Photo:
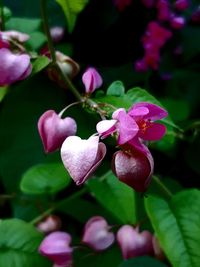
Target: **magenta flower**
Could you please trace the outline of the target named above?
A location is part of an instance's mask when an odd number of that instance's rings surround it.
[[[4,34],[3,36],[3,32],[0,32],[0,49],[3,48],[9,48],[10,46],[9,42],[8,41],[7,39],[6,41]]]
[[[141,102],[133,105],[128,112],[129,116],[133,118],[136,122],[139,128],[138,134],[137,137],[141,138],[141,139],[149,141],[153,141],[160,140],[164,135],[166,131],[166,127],[163,125],[159,123],[155,123],[154,121],[159,120],[164,118],[169,115],[168,114],[166,110],[154,104],[153,104],[146,102]]]
[[[175,5],[175,7],[178,11],[182,11],[186,10],[189,6],[189,0],[176,0]]]
[[[133,0],[113,0],[114,4],[120,12],[121,11],[122,11],[130,5],[131,5],[132,1]]]
[[[152,234],[148,231],[144,231],[140,233],[139,232],[137,228],[133,228],[132,226],[128,225],[124,225],[118,230],[117,235],[117,240],[121,249],[123,258],[126,259],[147,255],[152,255],[153,253],[152,238]]]
[[[88,140],[83,140],[79,137],[75,136],[69,136],[64,142],[61,148],[61,157],[64,165],[74,181],[79,185],[85,182],[93,173],[98,167],[105,156],[106,152],[106,147],[103,143],[99,143],[99,136],[91,136]]]
[[[84,228],[84,231],[82,239],[82,243],[83,243],[87,245],[93,249],[97,251],[101,251],[106,249],[112,245],[114,241],[115,238],[113,233],[109,231],[110,226],[108,224],[104,218],[99,216],[96,216],[89,219]]]
[[[82,77],[82,81],[85,86],[85,91],[87,94],[91,94],[93,92],[98,88],[101,87],[102,83],[103,83],[102,79],[100,75],[95,68],[88,68],[85,73],[84,73]]]
[[[158,20],[162,21],[166,21],[170,18],[170,14],[169,1],[167,0],[158,0],[157,6],[158,12],[158,16],[157,14]]]
[[[39,251],[42,255],[46,257],[52,261],[58,266],[69,266],[72,262],[72,254],[73,250],[70,246],[71,241],[71,237],[68,233],[62,232],[54,232],[45,237],[41,244],[39,248]]]
[[[0,51],[0,62],[1,60],[0,69],[0,86],[4,86],[9,85],[17,81],[25,79],[31,72],[32,68],[32,66],[30,62],[30,56],[26,54],[14,54],[9,50],[6,48],[1,48]]]
[[[116,132],[118,133],[118,144],[120,145],[124,144],[129,141],[135,137],[138,131],[138,126],[136,122],[126,113],[125,109],[122,109],[122,108],[115,111],[112,116],[113,120],[103,120],[97,124],[96,128],[101,137],[104,138],[113,133]]]
[[[120,181],[126,184],[131,187],[136,191],[141,192],[145,192],[150,184],[151,178],[153,171],[154,166],[154,162],[150,152],[146,146],[139,144],[139,149],[137,149],[134,142],[134,145],[128,144],[123,147],[124,151],[118,151],[113,155],[112,164],[112,171]]]
[[[177,30],[182,29],[185,25],[185,18],[180,16],[172,16],[170,20],[170,24],[172,28]]]
[[[60,148],[65,139],[69,136],[75,135],[76,134],[77,126],[75,120],[70,117],[67,117],[63,119],[53,110],[48,110],[39,118],[38,125],[38,129],[44,148],[45,152],[48,153],[53,152]]]

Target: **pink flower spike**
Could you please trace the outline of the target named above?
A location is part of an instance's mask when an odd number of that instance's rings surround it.
[[[25,54],[14,54],[9,50],[6,48],[1,48],[0,51],[0,57],[1,61],[0,68],[0,86],[10,85],[11,84],[17,81],[25,79],[30,73],[32,68],[32,66],[30,62],[30,56]]]
[[[117,240],[121,249],[123,257],[126,260],[130,258],[147,255],[153,255],[152,234],[148,231],[144,231],[140,233],[139,234],[138,230],[129,225],[124,225],[118,230],[117,235]]]
[[[64,118],[64,119],[60,118],[58,114],[53,110],[48,110],[39,118],[38,125],[38,129],[44,148],[45,152],[48,153],[53,152],[60,148],[65,139],[69,136],[71,136],[76,134],[77,126],[75,120],[69,117]]]
[[[75,136],[69,136],[64,142],[61,148],[61,157],[64,165],[67,170],[77,185],[80,185],[86,181],[93,173],[98,167],[105,156],[106,152],[106,147],[103,143],[99,143],[99,136],[91,136],[88,140],[83,140],[79,137]]]
[[[109,226],[104,218],[99,216],[96,216],[89,219],[84,228],[83,238],[82,239],[82,243],[86,244],[87,245],[93,249],[97,251],[101,251],[106,249],[112,245],[114,241],[115,238],[113,233],[111,232],[109,232]]]
[[[68,233],[62,232],[54,232],[45,237],[41,244],[39,248],[39,252],[44,256],[45,256],[59,266],[68,266],[72,261],[72,254],[73,250],[70,246],[71,241],[71,237]]]
[[[149,152],[148,148],[139,150],[133,149],[134,147],[129,144],[125,146],[125,151],[121,151],[116,152],[113,156],[112,163],[112,168],[113,172],[120,181],[126,184],[131,187],[136,191],[141,192],[145,192],[147,189],[151,180],[151,177],[153,172],[154,162],[150,152]],[[127,149],[128,150],[129,149],[130,150],[126,152]]]
[[[116,126],[117,120],[103,120],[99,122],[96,126],[97,131],[101,137],[101,138],[105,138],[110,135],[116,131]]]
[[[182,11],[186,10],[189,6],[189,0],[177,0],[175,3],[175,7],[178,11]]]
[[[102,79],[100,75],[97,71],[96,69],[91,67],[92,68],[88,68],[85,73],[84,73],[82,77],[82,81],[85,86],[85,90],[87,94],[91,94],[93,92],[98,88],[101,87],[102,83],[103,83]]]

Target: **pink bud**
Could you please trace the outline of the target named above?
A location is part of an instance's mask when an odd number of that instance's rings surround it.
[[[3,34],[4,38],[8,40],[11,40],[12,39],[20,43],[26,42],[30,37],[28,34],[19,32],[17,31],[11,30],[13,31],[4,31]]]
[[[100,75],[95,68],[88,68],[85,73],[84,73],[82,77],[82,81],[85,86],[85,90],[87,94],[89,94],[93,92],[98,88],[101,87],[102,83],[103,83],[102,79]]]
[[[145,152],[139,151],[132,149],[130,145],[129,147],[128,144],[125,149],[125,151],[118,151],[113,155],[112,164],[112,169],[114,173],[120,181],[128,185],[134,189],[139,192],[145,192],[147,189],[151,180],[151,176],[153,171],[153,159],[150,153],[150,151],[147,155]]]
[[[52,215],[50,216],[49,216],[44,220],[37,225],[37,229],[41,232],[46,233],[48,233],[59,230],[61,226],[61,221],[59,217]]]
[[[134,228],[129,225],[124,225],[118,230],[117,235],[117,240],[121,249],[122,253],[124,259],[134,258],[135,257],[147,255],[153,255],[152,237],[151,233],[147,231],[144,231],[140,233],[137,231],[139,230]]]
[[[38,125],[38,129],[44,148],[45,152],[48,153],[53,152],[60,148],[65,139],[69,136],[74,135],[76,134],[77,126],[75,120],[69,117],[67,117],[63,119],[59,117],[54,110],[48,110],[39,118]]]
[[[0,67],[0,86],[10,85],[11,84],[17,81],[25,79],[31,72],[32,68],[32,66],[30,62],[30,56],[26,54],[14,54],[9,50],[6,48],[1,48],[0,51],[0,58],[1,62]]]
[[[91,136],[88,140],[83,140],[79,137],[75,136],[69,136],[64,142],[61,148],[61,157],[64,165],[74,181],[79,185],[85,182],[89,177],[98,167],[105,156],[106,152],[106,147],[103,143],[99,143],[99,136]]]
[[[179,17],[173,16],[170,20],[170,24],[172,28],[177,30],[182,29],[185,25],[185,19],[184,17],[180,17],[179,15]]]
[[[39,252],[44,256],[51,260],[58,266],[69,266],[70,263],[71,265],[72,259],[72,253],[73,249],[70,246],[71,241],[71,237],[68,233],[62,232],[54,232],[45,237],[41,244],[39,248]]]
[[[89,220],[86,224],[84,228],[84,232],[82,240],[82,244],[83,243],[87,245],[93,249],[97,251],[101,251],[106,249],[113,244],[115,237],[114,239],[114,234],[111,232],[109,232],[109,226],[104,218],[99,216],[95,216],[90,219]]]
[[[64,35],[64,31],[65,31],[63,27],[57,26],[55,26],[51,28],[50,31],[50,32],[53,42],[57,43],[61,41],[63,39]]]
[[[189,1],[187,0],[177,0],[175,3],[175,7],[178,11],[182,11],[186,10],[189,6]]]

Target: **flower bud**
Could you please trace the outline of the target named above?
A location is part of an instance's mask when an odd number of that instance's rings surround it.
[[[182,29],[185,25],[185,18],[180,16],[179,17],[175,16],[171,16],[173,17],[170,19],[170,24],[172,28],[177,30]]]
[[[82,240],[82,244],[83,243],[87,245],[93,249],[97,251],[101,251],[106,249],[113,244],[115,238],[113,233],[111,232],[109,232],[109,226],[104,218],[99,216],[95,216],[90,219],[89,220],[86,224],[84,228],[84,232]]]
[[[112,163],[112,168],[113,172],[120,181],[128,185],[138,192],[145,192],[147,189],[151,180],[151,176],[153,171],[153,159],[150,153],[150,151],[147,155],[145,152],[134,150],[131,147],[130,150],[116,152],[113,156]]]
[[[58,43],[59,42],[63,39],[64,35],[64,31],[65,31],[63,27],[57,26],[55,26],[51,28],[50,31],[51,37],[54,43]]]
[[[59,230],[61,226],[61,221],[59,217],[52,215],[50,216],[49,216],[42,221],[37,225],[37,229],[41,232],[46,233],[48,233]]]
[[[61,157],[64,165],[74,181],[79,185],[85,182],[89,177],[98,167],[105,156],[106,152],[106,147],[103,143],[99,143],[99,136],[91,136],[88,140],[83,140],[79,137],[75,136],[69,136],[64,142],[61,148]]]
[[[71,240],[71,236],[67,233],[63,232],[54,232],[45,237],[44,239],[40,245],[39,250],[40,253],[44,256],[45,256],[52,261],[58,266],[69,266],[70,263],[71,265],[72,259],[72,251],[73,251],[72,247],[70,247]]]
[[[85,73],[84,73],[82,77],[82,81],[85,86],[85,90],[87,94],[89,94],[93,92],[98,88],[101,87],[101,86],[103,82],[101,77],[95,68],[88,68]]]
[[[6,48],[1,48],[0,51],[0,57],[1,61],[0,68],[0,86],[4,86],[9,85],[17,81],[25,79],[31,72],[32,68],[32,66],[30,62],[30,56],[26,54],[14,54],[9,50]]]
[[[117,235],[117,240],[121,249],[123,258],[126,259],[147,255],[153,255],[152,237],[151,233],[147,231],[142,231],[144,232],[139,233],[138,229],[136,229],[129,225],[124,225],[118,230]]]
[[[38,125],[38,129],[44,148],[45,152],[48,153],[53,152],[60,148],[65,139],[69,136],[74,135],[76,134],[77,126],[75,120],[70,117],[67,117],[63,119],[58,116],[54,110],[48,110],[39,118]]]

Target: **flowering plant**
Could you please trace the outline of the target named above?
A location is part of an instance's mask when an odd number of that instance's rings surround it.
[[[42,0],[30,2],[25,0],[18,1],[0,0],[0,221],[0,267],[84,267],[88,266],[99,267],[157,267],[200,267],[199,245],[200,241],[200,192],[198,188],[200,147],[198,110],[200,97],[199,91],[200,21],[200,8],[197,1],[181,0],[170,1],[166,0]]]

